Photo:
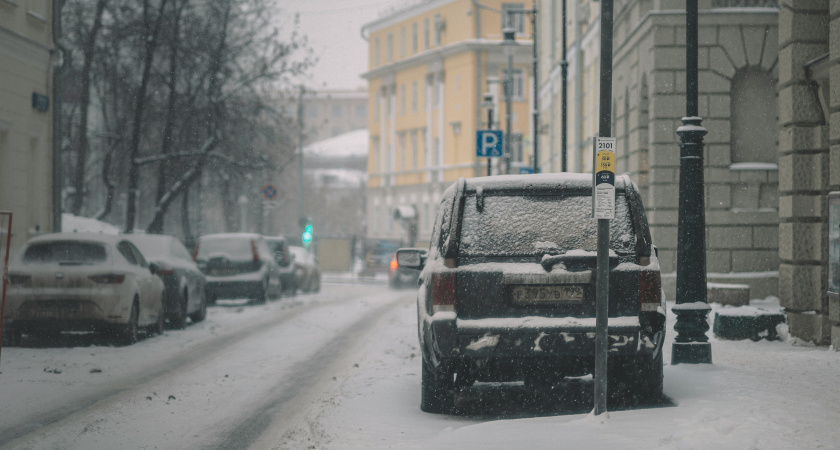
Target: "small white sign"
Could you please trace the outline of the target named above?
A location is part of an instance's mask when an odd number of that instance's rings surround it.
[[[593,216],[597,219],[609,219],[611,220],[615,218],[615,166],[616,138],[612,137],[598,137],[594,139],[593,158],[593,183],[594,187],[593,198]]]

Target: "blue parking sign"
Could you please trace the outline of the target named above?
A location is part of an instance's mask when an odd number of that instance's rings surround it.
[[[503,157],[503,132],[500,130],[477,130],[476,135],[476,157]]]

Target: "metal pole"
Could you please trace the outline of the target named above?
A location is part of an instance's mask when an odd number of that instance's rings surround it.
[[[493,108],[488,108],[488,119],[487,126],[488,130],[493,128]],[[492,174],[492,158],[488,157],[487,158],[487,176],[491,176]]]
[[[533,134],[533,171],[535,174],[540,172],[539,167],[539,137],[540,133],[539,112],[539,70],[538,66],[539,56],[539,51],[537,29],[537,17],[538,11],[536,5],[536,0],[532,2],[532,8],[531,16],[532,20],[533,52],[533,76],[534,80],[533,91],[533,121],[534,125]]]
[[[561,172],[567,172],[567,86],[568,76],[567,45],[567,29],[566,20],[567,2],[564,0],[562,2],[562,46],[561,73],[561,151]]]
[[[705,231],[703,137],[708,132],[701,125],[702,120],[698,115],[698,0],[687,0],[686,5],[686,116],[682,119],[683,125],[676,130],[681,139],[680,150],[679,213],[678,224],[676,304],[671,310],[678,316],[674,329],[678,333],[672,346],[672,364],[685,363],[712,363],[711,345],[705,333],[710,329],[706,317],[711,308],[707,304]]]
[[[595,403],[593,414],[599,415],[607,411],[607,367],[609,279],[609,241],[610,219],[598,219],[596,294],[596,326],[594,390]],[[613,0],[602,0],[600,18],[601,37],[600,60],[600,93],[599,136],[608,138],[611,134],[612,57],[613,53]]]
[[[511,148],[512,106],[513,74],[513,51],[508,56],[508,69],[504,83],[506,103],[506,127],[504,139],[504,149],[505,153],[504,157],[505,161],[505,174],[511,174],[511,163],[512,157],[511,152]]]
[[[305,88],[301,87],[299,98],[298,113],[298,124],[299,128],[298,143],[298,187],[297,204],[298,222],[300,223],[304,216],[303,199],[303,149],[304,127],[304,113],[303,100]]]

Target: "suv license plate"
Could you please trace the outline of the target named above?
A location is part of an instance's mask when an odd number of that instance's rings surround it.
[[[584,296],[584,289],[583,285],[519,285],[513,287],[512,294],[512,299],[515,304],[539,304],[562,303],[577,303],[582,301]]]

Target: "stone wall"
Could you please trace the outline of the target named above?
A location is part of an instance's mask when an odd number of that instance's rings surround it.
[[[779,69],[777,48],[778,14],[774,9],[755,9],[701,9],[699,20],[699,113],[708,132],[705,138],[705,174],[707,265],[709,280],[750,284],[752,299],[778,293],[778,171],[775,138],[759,150],[737,149],[733,146],[733,87],[738,77],[757,74],[769,83],[770,101],[775,107],[775,85]],[[613,135],[619,138],[617,172],[627,172],[641,188],[655,243],[658,247],[663,274],[676,272],[677,229],[679,192],[679,139],[676,132],[685,113],[685,9],[650,11],[647,15],[635,14],[629,9],[617,15],[614,81]],[[750,98],[740,98],[746,105],[748,122],[743,122],[745,113],[741,111],[742,130],[759,123],[773,135],[777,125],[777,115],[760,108],[749,109]],[[667,298],[675,299],[675,278],[667,275],[663,278]],[[626,24],[635,18],[641,18],[641,22]]]
[[[780,281],[779,285],[781,304],[786,308],[791,335],[819,344],[829,344],[831,337],[831,324],[828,317],[829,307],[826,294],[827,282],[827,193],[840,184],[840,170],[831,170],[837,163],[840,150],[837,146],[838,130],[831,133],[824,107],[815,95],[815,80],[805,67],[829,52],[829,2],[833,8],[835,48],[840,40],[837,30],[840,1],[816,0],[781,1],[782,8],[779,18],[779,45],[780,59],[779,82],[779,111],[780,115],[779,158],[780,223],[779,230]],[[829,119],[840,127],[840,103],[836,99],[831,107],[834,112]],[[834,64],[832,74],[837,80],[840,49],[834,48],[831,58]],[[835,138],[834,154],[831,153],[830,138]]]

